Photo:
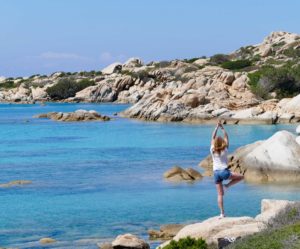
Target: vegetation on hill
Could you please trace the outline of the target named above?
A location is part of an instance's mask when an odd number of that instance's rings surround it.
[[[74,80],[70,78],[63,78],[58,81],[58,83],[46,89],[47,94],[53,99],[59,100],[64,99],[71,97],[75,97],[76,93],[86,88],[95,84],[95,82],[91,80],[87,79],[83,79],[77,82]]]
[[[190,237],[186,237],[188,238],[179,239],[179,241],[175,241],[173,240],[166,246],[162,249],[208,249],[208,245],[206,243],[203,239],[195,239]]]
[[[253,92],[263,98],[268,98],[270,92],[276,92],[278,98],[291,97],[296,95],[300,93],[300,64],[296,64],[289,62],[281,66],[277,67],[273,65],[267,65],[263,66],[255,72],[247,74],[250,80],[250,85]]]
[[[243,239],[237,241],[233,244],[227,247],[230,249],[286,249],[300,249],[300,223],[298,223],[271,230],[249,236]]]

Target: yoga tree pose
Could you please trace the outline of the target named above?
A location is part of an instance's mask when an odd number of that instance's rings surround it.
[[[220,209],[220,218],[225,217],[224,207],[223,203],[224,189],[227,190],[228,188],[242,180],[244,176],[240,174],[232,172],[228,169],[228,158],[227,160],[228,152],[229,140],[228,135],[220,121],[219,121],[214,130],[212,134],[210,151],[212,156],[213,164],[214,178],[218,194],[218,205]],[[220,136],[216,136],[219,128],[222,130],[224,138]],[[223,180],[230,180],[228,183],[223,185]]]

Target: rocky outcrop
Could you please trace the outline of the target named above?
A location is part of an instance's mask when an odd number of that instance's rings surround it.
[[[163,240],[168,240],[173,238],[184,226],[183,224],[165,224],[167,225],[162,225],[159,230],[154,230],[152,229],[148,231],[149,237],[152,240],[158,240],[156,239]]]
[[[110,119],[111,118],[107,116],[103,116],[97,112],[93,110],[88,111],[86,110],[78,110],[74,112],[65,113],[61,112],[53,112],[42,114],[35,116],[37,118],[48,118],[57,121],[70,122],[89,121],[109,121]]]
[[[6,188],[20,186],[27,185],[32,183],[32,181],[26,180],[13,180],[15,181],[11,181],[7,183],[1,184],[0,183],[0,188]]]
[[[164,173],[164,178],[168,179],[167,180],[176,182],[183,181],[193,181],[202,179],[202,175],[197,171],[194,169],[190,168],[184,169],[178,166],[174,166],[174,167]]]
[[[202,238],[209,244],[217,244],[218,238],[222,238],[227,237],[232,238],[243,237],[266,230],[270,227],[280,223],[282,224],[290,222],[298,218],[290,215],[291,211],[295,214],[300,212],[300,202],[285,201],[279,200],[262,200],[261,207],[261,214],[260,214],[254,218],[250,217],[228,217],[220,219],[216,217],[211,218],[199,223],[188,225],[180,230],[173,239],[177,241],[181,238],[191,237],[197,239]],[[168,241],[157,248],[161,249],[171,241]]]
[[[232,171],[244,174],[245,180],[249,182],[300,182],[300,145],[297,143],[296,138],[293,134],[287,131],[279,131],[267,140],[256,142],[239,148],[230,155],[229,156],[229,167]],[[212,175],[212,161],[211,156],[209,156],[201,162],[200,166],[206,170],[205,175]]]
[[[131,58],[124,63],[114,63],[105,68],[100,72],[88,72],[68,73],[58,72],[48,76],[32,76],[28,78],[5,79],[0,85],[0,102],[12,102],[31,103],[35,101],[56,100],[49,97],[46,90],[49,86],[55,85],[61,79],[71,78],[75,82],[82,80],[92,80],[95,84],[77,92],[75,96],[59,101],[70,102],[107,102],[130,103],[134,105],[120,114],[121,116],[156,121],[179,121],[201,123],[215,123],[217,119],[221,119],[228,124],[242,124],[257,123],[262,124],[293,123],[300,122],[300,95],[289,99],[274,99],[265,101],[253,93],[250,84],[249,74],[269,63],[270,59],[280,63],[287,63],[291,58],[286,55],[285,51],[289,49],[297,55],[300,45],[300,35],[284,32],[273,32],[260,44],[244,47],[227,56],[230,60],[249,59],[254,64],[238,72],[222,68],[222,64],[212,63],[211,58],[203,58],[195,60],[178,60],[154,62],[145,65],[139,58]],[[270,96],[277,97],[274,91]]]
[[[131,234],[126,234],[122,235],[119,235],[112,243],[112,245],[113,249],[150,249],[149,244],[148,244],[144,241],[140,239],[136,236]]]

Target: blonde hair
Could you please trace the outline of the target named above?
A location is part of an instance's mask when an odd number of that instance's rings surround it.
[[[213,142],[214,147],[213,148],[214,152],[217,152],[219,154],[227,147],[227,143],[226,142],[222,137],[218,136],[218,137],[214,139],[214,144]]]

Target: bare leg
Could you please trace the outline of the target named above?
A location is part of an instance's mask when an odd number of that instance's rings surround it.
[[[218,205],[220,209],[221,214],[224,215],[223,197],[224,194],[223,187],[222,183],[217,183],[216,186],[218,194]]]
[[[244,179],[244,176],[240,174],[236,173],[233,173],[232,171],[230,178],[228,179],[232,180],[228,183],[224,185],[226,189],[227,188],[228,188],[233,185],[239,182]]]

